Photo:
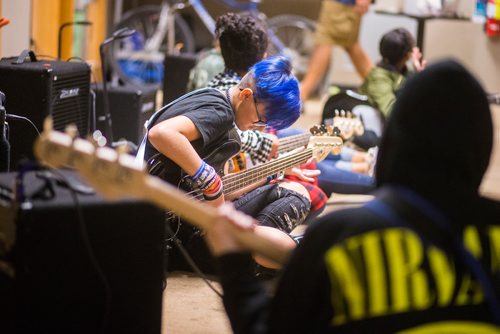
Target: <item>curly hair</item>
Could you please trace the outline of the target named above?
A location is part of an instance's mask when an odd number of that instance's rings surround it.
[[[226,68],[238,73],[247,72],[250,67],[262,59],[266,52],[268,45],[268,39],[266,29],[263,23],[251,16],[242,14],[231,13],[227,13],[217,18],[215,34],[218,39]]]
[[[392,65],[396,65],[406,57],[408,53],[412,50],[415,45],[415,40],[409,31],[403,28],[396,28],[384,34],[380,41],[379,47],[379,51],[383,59],[383,61]]]

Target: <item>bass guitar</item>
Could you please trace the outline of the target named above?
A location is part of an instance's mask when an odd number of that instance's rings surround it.
[[[149,175],[141,168],[137,167],[134,156],[119,152],[107,147],[97,147],[89,141],[74,137],[71,130],[66,133],[53,131],[52,120],[48,117],[44,123],[44,130],[40,137],[35,141],[34,152],[36,157],[44,165],[55,168],[73,166],[94,189],[109,199],[115,199],[125,197],[134,197],[148,201],[166,210],[172,210],[183,219],[202,229],[208,229],[218,217],[217,209],[206,204],[189,198],[184,192],[154,176]],[[284,264],[289,256],[289,250],[282,247],[264,235],[259,235],[251,231],[245,231],[229,225],[237,239],[252,252],[280,264]]]
[[[311,128],[311,134],[307,134],[308,140],[308,146],[302,150],[297,152],[285,154],[281,157],[239,172],[222,175],[223,191],[225,198],[229,199],[234,198],[241,194],[242,190],[267,178],[267,177],[281,174],[286,170],[304,163],[313,158],[317,161],[322,161],[329,153],[339,154],[343,145],[342,139],[338,136],[333,135],[335,131],[330,127],[318,127]],[[199,200],[203,200],[203,194],[197,190],[192,190],[186,194]],[[187,176],[180,183],[181,188],[186,189],[193,189]],[[300,136],[306,137],[301,134]]]

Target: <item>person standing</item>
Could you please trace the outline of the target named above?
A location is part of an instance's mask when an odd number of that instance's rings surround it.
[[[315,36],[316,40],[316,46],[309,63],[309,67],[306,75],[300,83],[301,98],[302,102],[308,99],[327,71],[330,63],[332,50],[332,46],[340,46],[347,52],[359,76],[363,79],[367,76],[373,66],[372,62],[359,43],[358,39],[361,21],[362,17],[367,11],[371,2],[370,0],[323,0]]]

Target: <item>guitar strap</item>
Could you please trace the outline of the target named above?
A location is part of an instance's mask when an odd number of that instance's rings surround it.
[[[195,94],[197,94],[203,91],[215,90],[216,91],[223,95],[225,94],[214,88],[203,88],[198,90],[192,91],[184,95],[183,95],[172,101],[165,106],[154,113],[149,119],[145,121],[144,126],[145,130],[145,134],[137,151],[135,159],[135,163],[142,168],[144,165],[144,158],[147,141],[149,130],[156,122],[159,117],[167,110],[172,106],[177,103]]]

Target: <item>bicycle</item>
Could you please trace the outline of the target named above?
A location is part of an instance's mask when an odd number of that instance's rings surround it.
[[[159,88],[162,84],[164,71],[163,66],[165,54],[193,53],[195,49],[195,43],[193,34],[187,23],[178,12],[190,5],[209,32],[214,36],[215,28],[215,20],[204,6],[202,0],[164,0],[161,5],[147,5],[131,10],[124,14],[123,19],[115,26],[116,30],[126,27],[136,30],[134,35],[115,44],[110,55],[110,64],[112,69],[123,81],[141,86],[148,86],[152,85]],[[313,49],[313,35],[316,25],[314,21],[298,15],[279,15],[266,20],[265,15],[257,9],[262,0],[212,0],[223,5],[232,11],[247,12],[251,15],[267,21],[269,44],[268,55],[282,54],[290,58],[294,69],[294,73],[300,80],[307,70],[309,59]]]

